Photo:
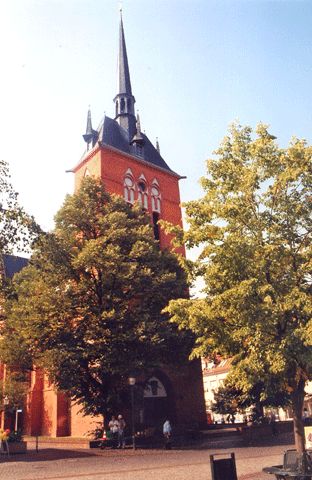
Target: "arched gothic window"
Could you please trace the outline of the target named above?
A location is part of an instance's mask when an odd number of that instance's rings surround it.
[[[159,398],[163,397],[167,397],[167,392],[164,385],[163,384],[157,377],[153,376],[147,380],[144,390],[144,398],[158,397]]]
[[[160,213],[161,209],[161,196],[158,184],[154,183],[153,184],[151,190],[152,207],[152,211]]]
[[[133,179],[131,175],[130,174],[126,174],[124,181],[124,197],[125,201],[131,204],[133,204],[135,199],[135,184]]]
[[[140,204],[141,204],[143,209],[147,210],[148,208],[148,192],[146,184],[144,180],[140,179],[138,183],[138,200]]]

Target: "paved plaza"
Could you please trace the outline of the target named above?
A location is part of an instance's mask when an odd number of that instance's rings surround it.
[[[217,453],[226,454],[233,451],[235,454],[237,471],[239,480],[273,480],[272,476],[262,473],[263,467],[281,463],[282,454],[284,450],[294,446],[278,446],[251,447],[213,450],[214,449],[162,450],[138,450],[134,451],[130,449],[123,450],[75,449],[42,449],[37,453],[33,450],[29,450],[27,454],[11,455],[10,459],[3,455],[0,458],[0,480],[102,480],[211,480],[209,455]]]

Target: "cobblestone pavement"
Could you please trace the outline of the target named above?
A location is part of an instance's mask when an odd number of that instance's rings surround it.
[[[138,450],[134,451],[130,449],[122,450],[77,450],[43,449],[37,453],[31,450],[26,454],[12,455],[8,458],[2,454],[0,458],[0,480],[120,480],[211,480],[209,455],[217,453],[226,454],[233,451],[235,455],[237,471],[239,480],[273,480],[271,476],[262,472],[263,467],[281,463],[282,454],[285,449],[294,447],[285,445],[281,446],[239,448],[216,450],[207,449],[201,450]]]

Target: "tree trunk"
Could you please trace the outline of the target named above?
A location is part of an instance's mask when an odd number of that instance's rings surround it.
[[[305,382],[301,377],[298,383],[291,396],[292,405],[293,413],[294,431],[295,443],[296,449],[298,453],[303,453],[305,450],[305,446],[304,425],[302,419],[302,414],[304,398],[304,390]]]
[[[255,408],[257,417],[259,418],[264,417],[264,409],[263,404],[259,401],[258,400],[255,404]]]

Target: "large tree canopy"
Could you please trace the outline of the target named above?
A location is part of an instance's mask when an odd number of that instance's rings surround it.
[[[272,377],[276,378],[284,391],[289,393],[294,413],[294,421],[297,447],[301,452],[304,448],[303,431],[301,417],[305,382],[311,378],[312,368],[312,299],[311,239],[312,223],[311,215],[312,199],[312,149],[304,140],[293,139],[287,149],[279,148],[273,136],[269,134],[266,126],[259,124],[254,135],[251,128],[234,125],[211,160],[207,161],[207,175],[201,182],[205,193],[202,199],[186,204],[186,214],[190,229],[184,236],[187,246],[201,246],[196,273],[204,278],[203,298],[172,301],[168,309],[174,322],[182,328],[191,328],[197,337],[197,344],[193,354],[212,357],[216,354],[234,357],[233,368],[236,373],[236,386],[245,393],[260,381],[263,386],[272,384]],[[267,395],[264,387],[262,395]]]
[[[83,181],[77,193],[66,198],[63,206],[56,216],[56,227],[54,233],[46,235],[37,244],[30,266],[24,269],[14,280],[15,290],[7,304],[7,320],[2,332],[1,356],[12,363],[20,363],[24,357],[24,363],[40,365],[44,367],[58,388],[67,392],[83,406],[86,412],[105,414],[117,405],[127,384],[127,375],[134,369],[142,370],[159,366],[188,357],[192,342],[191,334],[181,335],[162,311],[170,299],[186,295],[185,275],[174,255],[167,251],[161,251],[158,244],[154,239],[149,217],[139,206],[130,206],[120,197],[107,194],[100,182],[89,177]]]

